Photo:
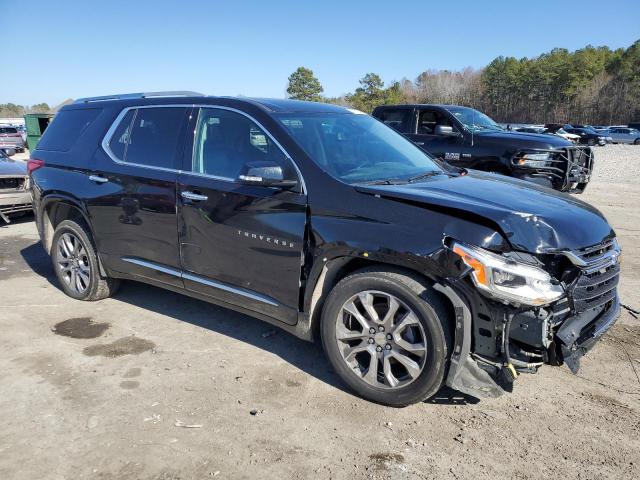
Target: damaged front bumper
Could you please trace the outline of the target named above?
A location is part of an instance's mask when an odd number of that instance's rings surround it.
[[[620,270],[619,260],[620,250],[614,238],[596,246],[558,254],[571,262],[564,268],[563,282],[566,295],[552,304],[542,307],[518,307],[494,301],[481,294],[466,277],[450,277],[446,284],[437,284],[433,287],[447,297],[455,309],[455,340],[446,384],[452,388],[476,397],[497,396],[512,389],[514,379],[521,373],[535,373],[540,366],[566,364],[574,374],[580,369],[580,360],[616,321],[620,313],[620,302],[617,292]]]

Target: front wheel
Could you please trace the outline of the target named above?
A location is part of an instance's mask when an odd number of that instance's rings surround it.
[[[376,270],[362,270],[347,277],[338,283],[330,293],[323,309],[321,335],[324,350],[332,366],[347,385],[362,397],[386,405],[400,407],[425,400],[435,394],[441,387],[448,365],[450,337],[447,312],[437,294],[419,279],[403,272]]]
[[[640,138],[638,138],[634,140],[634,145],[640,145]]]

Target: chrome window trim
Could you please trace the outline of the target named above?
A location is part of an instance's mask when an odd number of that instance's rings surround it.
[[[276,307],[281,307],[276,301],[267,296],[251,291],[239,288],[233,287],[223,283],[207,279],[197,275],[180,270],[167,267],[151,262],[132,257],[121,257],[123,261],[147,268],[174,276],[183,279],[189,280],[221,290],[248,298]]]
[[[305,180],[297,164],[286,150],[264,126],[252,116],[238,109],[230,107],[213,104],[161,104],[159,105],[142,105],[126,107],[117,115],[110,127],[107,131],[101,143],[101,147],[114,163],[121,165],[126,165],[156,170],[204,177],[233,183],[237,183],[235,179],[189,171],[127,162],[117,158],[110,148],[109,144],[115,131],[124,117],[130,110],[146,108],[199,108],[220,109],[234,112],[244,116],[256,124],[274,143],[281,151],[285,157],[293,166],[298,176],[301,187],[301,194],[306,196],[307,192]]]

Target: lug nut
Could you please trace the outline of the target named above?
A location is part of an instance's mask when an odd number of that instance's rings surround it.
[[[382,347],[381,346],[377,346],[376,349],[377,352],[381,352],[382,351]]]
[[[384,332],[385,328],[384,330],[384,326],[379,326],[378,329],[379,332]]]
[[[371,334],[375,334],[376,332],[376,331],[372,326],[369,330],[370,335]]]
[[[369,344],[372,344],[376,341],[372,338],[369,338],[368,341]]]
[[[386,350],[391,350],[391,348],[392,348],[390,344],[386,344],[385,347]]]
[[[387,334],[386,336],[387,340],[392,340],[392,336],[391,334]]]

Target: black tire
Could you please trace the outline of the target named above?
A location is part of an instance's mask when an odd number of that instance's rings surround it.
[[[588,139],[588,142],[587,142],[589,146],[595,146],[595,142],[596,143],[594,139]]]
[[[634,140],[634,145],[640,145],[640,138],[638,138]]]
[[[342,380],[359,396],[377,403],[394,407],[402,407],[425,400],[438,392],[448,370],[452,337],[447,311],[437,293],[417,276],[401,271],[373,269],[365,269],[356,272],[341,280],[331,291],[324,305],[321,323],[321,336],[323,348],[329,361]],[[415,312],[423,328],[427,346],[426,360],[422,371],[410,384],[393,388],[378,388],[366,382],[350,368],[343,358],[336,340],[336,321],[345,302],[354,295],[365,290],[374,290],[390,294],[398,298]]]
[[[71,220],[64,220],[56,227],[52,242],[51,257],[54,270],[64,292],[69,296],[76,299],[86,301],[95,301],[110,297],[117,291],[120,283],[118,279],[101,276],[99,266],[95,245],[87,228],[84,224]],[[88,283],[84,291],[78,291],[72,288],[57,260],[59,259],[57,249],[59,248],[61,239],[67,233],[72,235],[78,239],[85,252],[84,261],[89,268],[88,277]]]

